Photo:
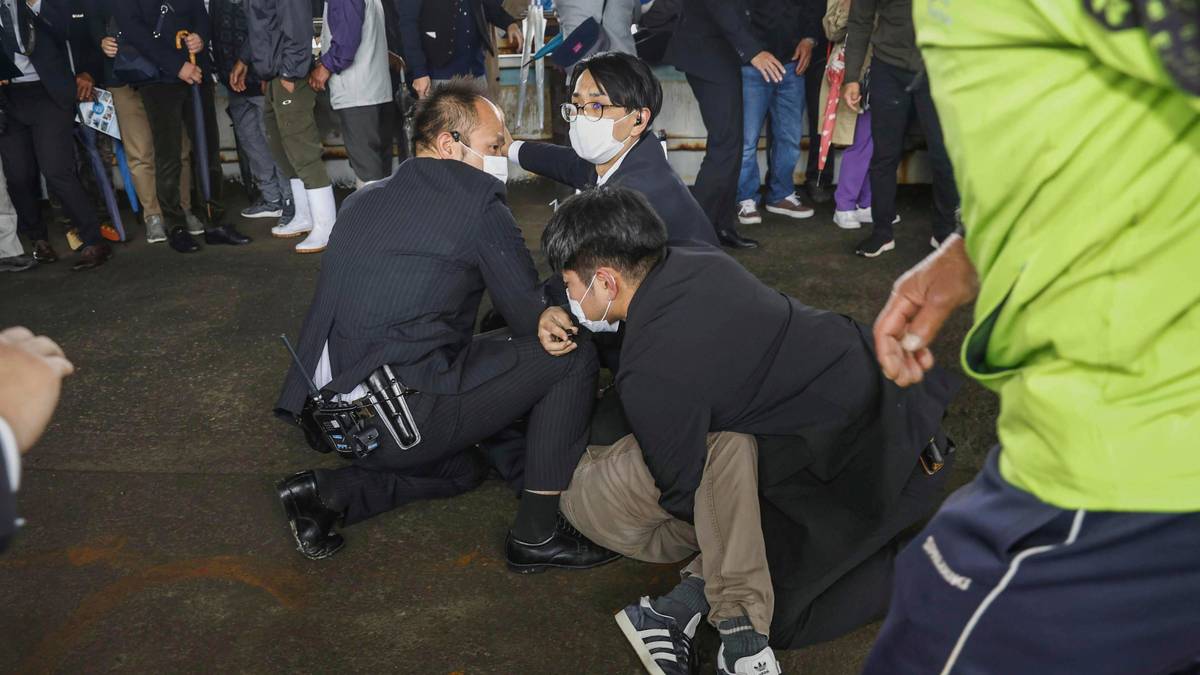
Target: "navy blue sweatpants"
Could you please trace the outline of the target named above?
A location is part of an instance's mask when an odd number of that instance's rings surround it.
[[[1200,513],[1177,514],[1070,511],[1051,506],[1006,482],[999,473],[997,448],[978,477],[949,498],[924,530],[899,554],[890,610],[863,672],[869,675],[1012,673],[1112,675],[1200,672]]]

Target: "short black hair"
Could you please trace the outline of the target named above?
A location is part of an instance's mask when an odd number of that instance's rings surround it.
[[[638,57],[621,52],[603,52],[579,61],[572,70],[569,87],[572,92],[584,71],[589,71],[600,88],[614,104],[629,109],[647,108],[651,111],[649,120],[645,120],[647,129],[661,111],[663,95],[661,84],[647,63]]]
[[[668,238],[666,226],[642,194],[631,189],[617,186],[602,186],[573,195],[561,204],[551,219],[542,235],[542,250],[554,272],[571,270],[583,276],[590,276],[601,266],[613,267],[634,280],[642,279],[664,256]]]
[[[478,124],[478,117],[476,105],[480,98],[485,98],[483,85],[476,79],[458,77],[437,85],[423,98],[418,101],[414,110],[412,141],[415,149],[433,146],[436,138],[443,132],[459,132],[464,143]]]

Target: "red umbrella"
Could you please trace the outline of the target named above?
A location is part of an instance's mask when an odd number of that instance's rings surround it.
[[[829,89],[828,98],[823,120],[819,156],[819,170],[823,171],[829,155],[833,132],[836,124],[837,111],[840,99],[840,89],[844,80],[845,72],[844,50],[845,51],[844,43],[835,49],[827,60],[826,76],[829,81]]]

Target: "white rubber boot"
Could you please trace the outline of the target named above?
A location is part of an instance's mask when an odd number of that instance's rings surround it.
[[[313,223],[311,218],[310,209],[303,181],[294,177],[290,182],[295,213],[291,220],[286,223],[282,222],[271,228],[271,234],[278,238],[293,238],[305,235],[313,229]]]
[[[306,239],[296,246],[295,251],[302,254],[317,253],[325,250],[336,220],[336,205],[332,185],[324,188],[313,190],[307,190],[307,199],[313,226],[311,231]]]

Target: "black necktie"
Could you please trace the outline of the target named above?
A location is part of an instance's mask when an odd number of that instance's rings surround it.
[[[3,0],[3,16],[0,17],[3,21],[3,25],[0,29],[0,46],[2,46],[5,54],[11,59],[15,54],[19,53],[20,48],[16,33],[16,29],[17,21],[12,10],[11,0]]]

